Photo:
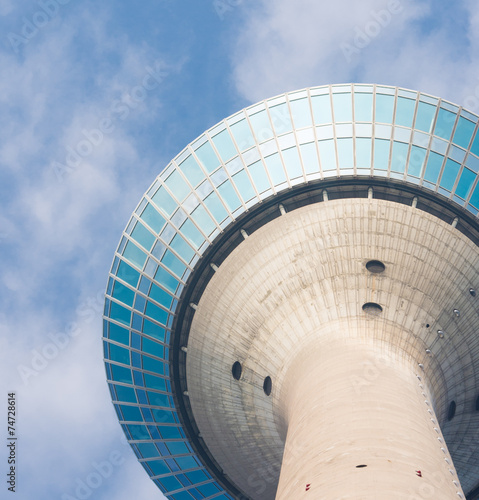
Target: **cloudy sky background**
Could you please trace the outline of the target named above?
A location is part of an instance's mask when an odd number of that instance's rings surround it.
[[[139,2],[124,0],[96,2],[88,0],[0,0],[0,251],[2,262],[0,269],[0,420],[5,444],[7,433],[7,391],[17,392],[17,500],[67,500],[84,498],[126,500],[163,498],[123,440],[105,381],[101,344],[101,314],[104,290],[113,254],[129,216],[158,173],[183,147],[223,118],[256,101],[294,89],[331,83],[362,82],[396,85],[438,95],[479,113],[479,4],[474,0],[361,0],[269,0],[146,0]],[[77,488],[104,462],[109,475],[89,493]],[[7,471],[6,446],[1,446],[0,469],[3,479]],[[1,480],[0,496],[7,498],[7,483]]]

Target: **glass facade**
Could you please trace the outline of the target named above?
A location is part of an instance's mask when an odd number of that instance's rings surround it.
[[[161,172],[139,204],[127,226],[116,252],[107,287],[104,314],[104,355],[108,382],[114,406],[123,429],[140,462],[156,484],[170,498],[176,500],[205,499],[232,499],[208,472],[194,452],[180,423],[171,392],[169,356],[171,330],[178,302],[188,278],[201,256],[220,234],[243,213],[277,193],[313,181],[344,176],[391,178],[422,187],[445,197],[477,217],[479,210],[479,146],[478,117],[450,103],[434,97],[398,88],[372,85],[338,85],[312,88],[279,96],[252,106],[224,120],[189,145]]]

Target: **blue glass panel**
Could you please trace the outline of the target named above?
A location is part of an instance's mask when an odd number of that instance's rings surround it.
[[[247,174],[243,169],[233,176],[233,180],[242,197],[245,202],[250,200],[256,196],[256,194],[249,178]]]
[[[155,341],[151,340],[147,338],[143,338],[143,352],[159,357],[164,358],[164,346]]]
[[[441,108],[439,110],[435,128],[434,130],[434,134],[447,140],[450,140],[456,117],[456,114]]]
[[[249,166],[248,169],[258,192],[261,193],[265,191],[271,187],[262,161],[257,161]]]
[[[415,125],[414,128],[428,133],[432,132],[432,127],[437,107],[423,102],[419,102],[418,107]]]
[[[405,170],[409,144],[394,141],[393,146],[391,160],[391,170],[395,172],[403,173]]]
[[[164,364],[163,362],[150,357],[145,355],[142,356],[143,364],[143,369],[155,373],[162,375],[164,374]]]
[[[451,191],[457,178],[458,173],[461,165],[451,159],[447,159],[443,173],[441,179],[440,186],[450,191]]]
[[[117,399],[120,401],[133,403],[137,403],[137,401],[134,389],[130,387],[121,386],[119,385],[115,385],[116,392],[117,396]]]
[[[205,474],[205,472],[201,470],[196,470],[198,471],[194,471],[187,473],[186,474],[186,475],[193,485],[194,484],[202,482],[206,481],[210,478]]]
[[[199,148],[195,152],[198,159],[205,170],[210,173],[216,169],[220,164],[220,162],[210,143],[206,142]]]
[[[141,372],[133,370],[134,382],[134,384],[139,386],[143,386],[144,384],[143,379],[143,375]]]
[[[185,199],[188,194],[190,194],[191,190],[180,174],[175,170],[169,176],[165,181],[165,183],[177,200],[181,202]]]
[[[167,442],[166,444],[168,448],[170,451],[171,455],[177,455],[190,453],[185,443],[183,442]]]
[[[152,299],[159,303],[167,308],[170,308],[173,297],[170,295],[165,291],[156,285],[154,283],[151,287],[149,295],[151,299]]]
[[[272,181],[275,186],[280,184],[286,181],[286,177],[281,160],[278,153],[269,156],[265,158],[265,162]]]
[[[475,123],[472,122],[461,116],[460,115],[459,119],[453,139],[454,143],[464,148],[467,148],[469,144],[473,134],[475,127]]]
[[[175,293],[179,283],[177,279],[176,279],[166,270],[160,266],[157,270],[155,277],[156,281],[160,283],[167,289],[174,293]]]
[[[213,221],[203,206],[199,205],[191,214],[191,217],[194,221],[207,236],[212,233],[216,227],[215,223]]]
[[[137,368],[141,368],[141,356],[138,352],[134,351],[131,351],[131,363],[133,367]]]
[[[153,406],[168,407],[170,406],[168,398],[169,397],[165,394],[161,394],[148,391],[148,397],[151,405]]]
[[[402,97],[398,97],[397,102],[396,116],[395,123],[402,126],[408,127],[412,127],[413,120],[416,101]]]
[[[175,423],[174,413],[172,411],[157,409],[151,409],[155,422],[160,423]]]
[[[112,302],[111,307],[110,315],[111,319],[115,320],[120,323],[124,324],[128,326],[130,325],[131,317],[131,312],[120,305],[116,303]]]
[[[109,346],[110,350],[110,360],[129,365],[130,363],[130,352],[129,350],[114,344],[110,344]]]
[[[444,157],[434,152],[430,152],[429,157],[427,163],[424,179],[433,183],[437,182],[440,171],[443,161]]]
[[[328,93],[327,95],[313,96],[311,99],[311,104],[313,111],[315,125],[320,125],[332,123],[332,114],[331,107],[330,96]]]
[[[166,491],[173,491],[182,488],[182,486],[180,482],[173,476],[170,476],[159,479],[158,478],[158,482],[164,487]]]
[[[142,214],[141,219],[147,223],[155,232],[159,233],[161,229],[164,225],[166,221],[156,210],[151,204],[148,204]]]
[[[328,139],[326,140],[318,141],[318,145],[320,160],[323,171],[334,170],[336,169],[336,157],[334,143],[334,139]]]
[[[292,147],[282,151],[284,162],[290,179],[294,179],[303,176],[299,155],[296,147]]]
[[[354,166],[353,141],[352,138],[342,138],[338,139],[337,138],[338,156],[339,169],[351,168],[355,167]]]
[[[176,474],[176,478],[180,481],[183,486],[190,486],[191,484],[191,483],[187,478],[186,476],[182,474],[178,474],[177,476]]]
[[[138,314],[134,313],[133,314],[132,322],[131,324],[132,328],[138,331],[141,331],[142,320],[142,316]]]
[[[143,328],[143,333],[152,337],[153,337],[162,342],[166,342],[165,337],[166,333],[164,328],[152,322],[145,318]]]
[[[179,230],[186,239],[186,240],[192,244],[195,249],[197,249],[204,243],[205,239],[201,233],[196,227],[191,220],[187,219],[184,223]]]
[[[189,182],[195,187],[202,181],[205,179],[205,174],[201,169],[192,155],[191,155],[179,165],[180,170],[184,173]]]
[[[224,130],[212,138],[214,144],[220,156],[224,163],[230,159],[238,154],[230,136],[228,130]]]
[[[168,426],[159,426],[158,428],[160,432],[163,439],[180,439],[184,436],[182,436],[178,427]]]
[[[456,195],[464,199],[468,197],[470,190],[476,178],[476,174],[468,169],[464,168],[457,186],[455,192]]]
[[[145,440],[150,439],[150,436],[147,429],[145,425],[141,425],[131,424],[132,425],[127,425],[127,427],[130,433],[133,440]]]
[[[141,336],[134,332],[132,332],[131,339],[131,347],[138,350],[141,350]]]
[[[232,185],[230,181],[228,180],[218,187],[218,191],[221,197],[228,207],[230,211],[234,211],[241,206],[241,202]]]
[[[166,391],[166,383],[165,379],[149,374],[144,374],[145,382],[145,383],[148,388]]]
[[[226,209],[215,192],[212,192],[204,201],[207,208],[213,216],[218,223],[222,222],[228,215],[228,213]]]
[[[289,111],[286,104],[284,102],[283,104],[272,106],[269,110],[271,118],[276,134],[279,135],[283,134],[292,130],[292,125],[290,116]]]
[[[126,259],[136,266],[141,269],[145,262],[147,256],[140,248],[130,241],[128,241],[123,254],[124,258]]]
[[[141,409],[144,419],[145,422],[153,422],[153,417],[149,408],[142,407]],[[151,435],[153,439],[162,439],[156,431],[155,433],[155,429],[152,430],[151,426],[149,426],[149,430]]]
[[[373,100],[373,95],[366,93],[355,93],[354,98],[355,122],[372,122]]]
[[[472,195],[470,200],[470,204],[477,208],[479,208],[479,184],[477,184]]]
[[[126,329],[121,327],[120,326],[110,322],[109,327],[109,337],[110,339],[123,344],[125,345],[129,345],[129,330]]]
[[[113,297],[119,301],[131,307],[133,304],[135,292],[116,280],[114,287],[113,293]]]
[[[170,246],[181,258],[189,263],[195,254],[195,252],[185,240],[177,233],[171,242]]]
[[[188,490],[190,491],[185,491],[177,493],[171,496],[171,500],[198,500],[197,497],[196,497],[191,494],[194,490]],[[199,499],[203,498],[205,497],[199,497],[201,498]]]
[[[154,304],[150,302],[147,303],[146,311],[146,315],[162,324],[166,325],[167,320],[168,316],[168,313]]]
[[[139,443],[136,445],[140,453],[141,457],[146,458],[150,458],[159,456],[159,454],[157,449],[155,445],[151,443]],[[166,470],[165,474],[169,472],[169,470],[166,466]]]
[[[166,267],[178,276],[181,277],[186,269],[186,266],[169,250],[167,250],[164,255],[161,261]]]
[[[177,207],[177,203],[169,194],[164,187],[160,187],[152,198],[153,202],[160,208],[169,216],[171,216]]]
[[[145,304],[146,304],[146,300],[144,297],[137,295],[135,301],[134,309],[142,313],[144,312]],[[141,330],[141,322],[140,321],[138,325]],[[132,323],[132,326],[136,327],[138,331],[138,327]]]
[[[114,381],[128,383],[132,384],[132,377],[131,370],[127,368],[120,366],[112,364],[111,363],[110,368],[112,373],[112,377]]]
[[[299,100],[290,101],[291,112],[293,117],[294,124],[296,129],[312,126],[312,119],[308,98],[298,99]]]
[[[117,274],[118,277],[132,286],[135,287],[137,286],[139,277],[140,277],[140,273],[136,270],[123,261],[120,261]]]
[[[183,470],[192,469],[198,467],[197,463],[193,457],[176,457],[175,460],[182,471]]]
[[[200,492],[206,496],[215,495],[213,494],[218,493],[221,491],[215,483],[208,483],[208,484],[197,486],[197,488]]]
[[[301,156],[302,156],[305,173],[308,174],[319,173],[320,170],[318,156],[315,143],[307,143],[300,146]]]
[[[233,135],[237,145],[240,151],[243,151],[251,147],[255,144],[255,141],[248,123],[247,123],[246,119],[244,119],[230,126],[231,131]]]
[[[333,94],[333,98],[334,116],[336,122],[352,122],[352,97],[350,93],[343,93],[339,94]]]
[[[356,164],[357,168],[371,168],[371,162],[372,140],[369,138],[356,138]]]
[[[263,110],[249,117],[255,135],[258,142],[260,143],[274,136],[270,122],[265,110]]]
[[[166,464],[164,460],[155,460],[153,461],[148,461],[147,463],[150,468],[152,471],[154,476],[166,474],[171,472],[169,468]]]
[[[123,419],[126,421],[130,421],[139,422],[143,421],[143,419],[140,411],[138,407],[136,406],[132,406],[120,405],[121,411],[122,409]]]
[[[376,122],[385,123],[391,124],[393,119],[394,105],[394,96],[380,94],[376,94],[376,105],[375,120]]]
[[[374,170],[387,170],[388,168],[389,159],[390,141],[381,139],[374,139]]]
[[[422,171],[426,155],[426,150],[422,148],[412,145],[411,152],[409,160],[408,170],[408,174],[414,176],[419,177],[422,175]]]
[[[148,405],[148,400],[145,391],[140,389],[136,389],[136,391],[139,403],[143,405]]]

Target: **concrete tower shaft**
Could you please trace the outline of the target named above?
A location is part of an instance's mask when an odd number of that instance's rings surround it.
[[[434,488],[434,498],[453,498],[463,494],[440,428],[445,422],[450,399],[474,396],[475,382],[466,378],[463,369],[471,361],[471,352],[479,347],[459,334],[458,322],[464,332],[479,326],[469,292],[470,281],[478,279],[479,260],[476,245],[451,225],[413,207],[376,199],[343,199],[306,206],[290,212],[250,234],[219,267],[199,301],[190,330],[186,370],[191,406],[201,437],[227,477],[253,499],[273,499],[281,472],[277,499],[302,498],[309,483],[308,498],[360,498],[358,491],[366,498],[432,498],[423,495]],[[365,267],[372,258],[385,264],[385,272],[373,273]],[[238,361],[242,369],[239,381],[232,376],[231,366]],[[264,381],[269,376],[273,384],[270,397],[264,392]],[[382,310],[363,311],[364,303],[380,304]],[[440,339],[438,330],[446,332]]]

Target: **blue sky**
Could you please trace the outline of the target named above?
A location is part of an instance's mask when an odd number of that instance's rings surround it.
[[[444,97],[479,113],[479,6],[475,0],[444,1],[440,0],[339,0],[332,2],[309,0],[183,0],[105,1],[53,0],[0,0],[0,256],[0,341],[3,431],[6,439],[7,391],[17,392],[18,470],[16,500],[163,498],[123,440],[105,383],[101,344],[101,313],[104,290],[114,251],[131,212],[158,173],[184,146],[218,121],[251,103],[295,88],[350,81],[397,85]],[[105,477],[90,491],[81,488],[91,474],[101,467]],[[8,471],[4,448],[0,453],[0,471]],[[2,482],[1,497],[8,486]]]

